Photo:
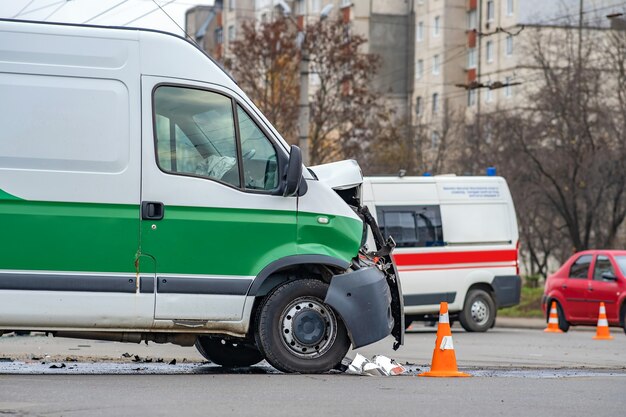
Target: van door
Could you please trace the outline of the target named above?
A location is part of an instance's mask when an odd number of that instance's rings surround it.
[[[144,104],[143,127],[141,253],[154,258],[156,263],[156,299],[155,318],[167,320],[241,320],[247,292],[254,278],[268,263],[294,251],[296,232],[296,199],[278,195],[280,168],[286,159],[286,151],[274,143],[250,115],[251,111],[234,99],[227,90],[213,86],[209,89],[198,83],[181,84],[161,78],[144,76],[142,82]]]

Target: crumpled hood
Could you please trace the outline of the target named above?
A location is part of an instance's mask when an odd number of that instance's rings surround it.
[[[346,160],[310,167],[308,168],[313,171],[319,180],[329,185],[332,189],[339,190],[348,189],[362,184],[363,180],[363,176],[359,164],[354,160]]]

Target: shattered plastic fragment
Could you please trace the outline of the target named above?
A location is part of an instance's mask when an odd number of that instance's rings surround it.
[[[391,359],[381,355],[374,356],[371,361],[358,353],[355,358],[349,366],[347,372],[349,374],[375,376],[391,376],[400,375],[406,372],[405,368]]]
[[[380,355],[378,355],[373,358],[374,362],[384,370],[386,374],[391,376],[400,375],[406,372],[406,369],[401,365],[397,363],[393,360],[387,357]]]

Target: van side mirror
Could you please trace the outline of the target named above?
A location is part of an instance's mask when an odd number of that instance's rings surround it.
[[[302,156],[300,148],[294,145],[292,145],[290,149],[290,154],[288,164],[286,170],[286,174],[284,178],[283,192],[283,196],[288,197],[299,195],[303,195],[306,190],[306,184],[302,176]]]
[[[617,279],[617,278],[612,272],[606,271],[601,274],[602,279],[612,281],[616,281]]]

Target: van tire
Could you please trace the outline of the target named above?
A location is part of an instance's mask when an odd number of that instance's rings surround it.
[[[341,362],[350,347],[350,341],[345,326],[336,312],[323,301],[328,290],[328,284],[316,279],[299,279],[284,283],[272,291],[266,298],[258,310],[255,335],[257,344],[268,362],[278,370],[290,373],[321,373],[331,370]]]
[[[262,353],[257,349],[251,346],[238,343],[223,338],[215,337],[206,337],[198,337],[195,345],[197,349],[204,358],[218,365],[225,367],[246,367],[256,364],[264,359]]]
[[[496,316],[496,308],[494,300],[488,292],[480,289],[473,289],[468,292],[463,308],[459,315],[459,320],[463,328],[469,332],[484,332],[491,328]]]

